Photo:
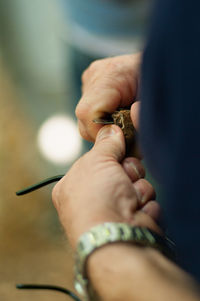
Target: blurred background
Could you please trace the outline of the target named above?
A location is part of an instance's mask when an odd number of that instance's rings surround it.
[[[52,185],[25,196],[17,197],[15,191],[48,177],[58,174],[64,174],[76,159],[90,148],[91,144],[83,141],[79,135],[77,128],[74,110],[81,94],[81,73],[93,60],[109,56],[136,52],[143,49],[150,8],[150,0],[48,0],[0,0],[0,168],[1,172],[0,183],[0,299],[5,301],[16,300],[49,300],[71,300],[66,296],[52,291],[19,291],[14,288],[16,283],[41,283],[59,285],[73,289],[73,257],[51,201],[51,193]]]

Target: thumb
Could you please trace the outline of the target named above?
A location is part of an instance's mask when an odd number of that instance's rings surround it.
[[[108,157],[113,158],[118,161],[118,162],[122,160],[125,154],[125,143],[124,136],[122,131],[118,126],[114,125],[106,125],[101,128],[98,133],[96,139],[94,147],[94,151],[97,152],[102,155]]]

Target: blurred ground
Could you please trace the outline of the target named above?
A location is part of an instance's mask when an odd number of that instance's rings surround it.
[[[0,300],[5,301],[18,300],[23,301],[28,300],[32,301],[71,300],[68,296],[52,291],[19,291],[15,289],[15,283],[31,283],[60,285],[69,288],[73,289],[73,273],[72,269],[73,261],[71,252],[58,221],[56,213],[51,202],[51,188],[45,188],[39,191],[26,196],[19,197],[15,196],[15,191],[25,186],[36,182],[40,179],[44,172],[38,155],[35,149],[34,136],[34,129],[29,117],[24,112],[21,106],[23,104],[19,100],[19,94],[5,70],[0,65],[0,168],[1,172],[0,181]]]

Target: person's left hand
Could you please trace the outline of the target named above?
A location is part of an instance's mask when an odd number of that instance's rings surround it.
[[[94,142],[99,129],[104,125],[94,123],[93,120],[100,118],[104,118],[107,114],[111,114],[119,108],[131,107],[132,120],[135,128],[137,129],[138,112],[137,105],[133,104],[137,98],[139,90],[141,56],[140,52],[135,54],[123,55],[101,59],[93,62],[90,65],[82,74],[82,96],[76,108],[76,115],[78,120],[79,130],[82,137],[87,140]]]
[[[77,241],[81,234],[97,224],[108,222],[124,222],[133,225],[148,227],[158,233],[162,233],[156,222],[159,215],[160,207],[155,201],[151,201],[155,196],[154,190],[150,183],[143,179],[145,173],[141,163],[137,158],[127,158],[123,160],[125,152],[125,146],[123,133],[119,127],[113,125],[111,126],[104,126],[99,132],[93,149],[82,157],[74,164],[70,170],[54,188],[52,196],[54,204],[58,212],[61,222],[65,229],[72,246],[76,247]]]

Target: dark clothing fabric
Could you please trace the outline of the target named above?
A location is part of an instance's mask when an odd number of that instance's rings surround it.
[[[200,281],[200,183],[199,179],[200,165],[200,49],[200,1],[176,0],[158,0],[155,6],[149,38],[146,49],[144,53],[142,73],[142,103],[140,124],[141,128],[141,143],[144,154],[151,172],[162,186],[165,195],[164,212],[169,233],[176,242],[180,264]]]

